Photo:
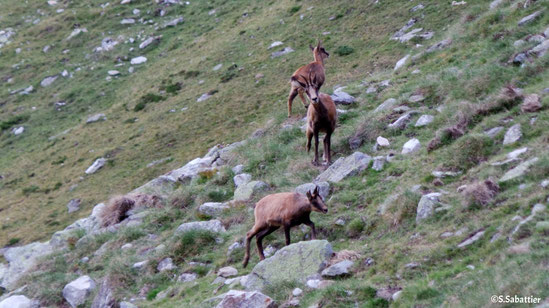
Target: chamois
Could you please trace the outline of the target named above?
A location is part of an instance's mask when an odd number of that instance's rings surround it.
[[[291,88],[287,103],[288,105],[288,118],[291,114],[292,103],[295,97],[299,94],[305,108],[307,108],[307,103],[302,92],[306,92],[310,100],[314,102],[318,100],[318,93],[325,80],[324,59],[328,58],[329,54],[322,46],[320,40],[314,49],[310,44],[310,49],[313,51],[314,61],[296,70],[292,75],[290,80]]]
[[[318,152],[319,132],[325,132],[323,157],[327,165],[331,164],[331,136],[336,127],[336,122],[337,114],[335,105],[332,99],[329,95],[320,92],[319,96],[319,100],[313,102],[309,105],[307,113],[307,126],[306,130],[307,144],[306,143],[307,152],[309,153],[311,146],[311,140],[314,135],[315,141],[315,153],[313,161],[313,165],[318,165]]]
[[[314,223],[310,219],[310,213],[313,211],[324,213],[328,213],[328,209],[323,199],[319,194],[318,185],[312,193],[308,191],[305,195],[298,193],[280,193],[268,195],[257,202],[254,212],[255,219],[255,223],[253,227],[246,235],[246,250],[243,262],[243,267],[247,266],[250,254],[250,243],[252,238],[256,235],[256,243],[260,260],[265,260],[262,243],[263,238],[276,230],[280,227],[283,227],[285,235],[286,245],[290,245],[290,228],[301,224],[305,224],[310,227],[312,232],[311,239],[316,239],[316,232]]]

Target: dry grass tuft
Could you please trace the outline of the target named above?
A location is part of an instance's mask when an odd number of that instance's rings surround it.
[[[463,204],[467,207],[474,205],[486,206],[490,204],[498,193],[500,189],[498,184],[492,179],[488,179],[483,181],[478,181],[468,185],[462,193],[465,199]]]
[[[120,222],[128,217],[127,212],[133,208],[141,206],[153,207],[158,208],[161,204],[159,196],[144,194],[136,194],[134,195],[116,196],[110,199],[107,205],[103,209],[100,214],[100,218],[103,227],[111,226]]]
[[[332,265],[345,260],[349,260],[354,261],[360,259],[361,257],[360,253],[357,252],[352,250],[347,250],[345,249],[338,252],[334,253],[334,255],[330,260],[329,265]]]

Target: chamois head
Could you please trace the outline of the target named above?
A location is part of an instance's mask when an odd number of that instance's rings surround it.
[[[309,45],[310,48],[313,52],[315,59],[315,61],[317,61],[322,58],[322,62],[325,59],[329,57],[329,54],[322,45],[321,41],[319,40],[316,47],[314,47],[311,45]]]
[[[312,211],[320,212],[323,213],[327,213],[328,209],[322,197],[320,196],[319,192],[319,188],[320,187],[316,186],[313,192],[307,191],[306,195],[310,203]]]

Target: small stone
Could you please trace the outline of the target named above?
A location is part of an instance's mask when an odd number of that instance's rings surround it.
[[[507,158],[510,159],[516,159],[521,155],[527,152],[528,150],[527,146],[522,148],[518,149],[511,152],[506,155]]]
[[[411,56],[410,55],[406,55],[406,56],[399,60],[396,64],[394,68],[394,71],[396,71],[402,68],[406,63]]]
[[[63,296],[72,307],[76,307],[82,305],[92,293],[96,286],[95,282],[88,276],[83,276],[71,282],[64,287],[62,292]]]
[[[536,94],[529,94],[531,95],[527,95],[524,99],[524,101],[521,106],[521,111],[526,112],[535,112],[539,111],[542,107],[540,96]]]
[[[373,162],[372,169],[376,170],[377,171],[381,171],[383,168],[386,160],[385,156],[377,156],[373,158]]]
[[[135,23],[135,19],[131,18],[126,18],[128,19],[122,19],[120,23],[120,24],[124,25],[129,24],[133,24]]]
[[[412,112],[408,112],[398,118],[397,120],[387,126],[390,128],[397,129],[405,129],[412,116]]]
[[[283,42],[279,41],[276,41],[272,43],[268,48],[269,49],[271,49],[278,46],[283,45]]]
[[[417,127],[422,127],[427,125],[433,122],[434,120],[434,116],[430,115],[422,115],[416,122],[414,126]]]
[[[227,203],[213,202],[208,202],[199,206],[198,210],[201,214],[212,217],[216,217],[221,215],[224,211],[230,208],[229,204]]]
[[[293,289],[292,294],[293,296],[298,297],[302,295],[303,293],[302,289],[298,288],[294,288],[296,289]]]
[[[58,75],[54,75],[56,76],[49,76],[43,79],[40,84],[43,87],[47,87],[51,85],[58,77]]]
[[[503,144],[506,145],[511,144],[516,142],[522,137],[521,126],[520,124],[516,124],[511,127],[508,130],[505,134]]]
[[[180,275],[177,280],[179,282],[190,282],[196,280],[198,277],[198,275],[194,273],[184,273]]]
[[[306,284],[309,288],[314,289],[323,289],[329,286],[334,283],[334,281],[328,280],[311,279],[306,282]]]
[[[540,16],[541,16],[542,12],[541,10],[539,11],[537,11],[523,18],[518,22],[518,26],[522,26],[531,22]]]
[[[68,210],[68,213],[71,213],[76,211],[80,209],[81,199],[72,199],[68,202],[67,206]]]
[[[166,258],[159,262],[159,263],[157,267],[157,270],[160,272],[173,270],[177,268],[173,263],[172,259],[170,258]]]
[[[208,93],[205,93],[201,95],[197,100],[197,102],[202,102],[210,98],[212,96]]]
[[[146,62],[147,62],[147,58],[143,56],[137,56],[139,57],[132,58],[130,62],[132,66],[133,65],[137,65],[142,64]]]
[[[223,64],[221,63],[216,65],[215,65],[212,70],[214,71],[218,71],[220,68],[221,70],[221,68]]]
[[[500,126],[501,127],[495,127],[484,132],[484,134],[493,139],[494,138],[502,131],[503,131],[504,128]]]
[[[120,72],[116,70],[109,70],[108,73],[109,76],[115,76],[120,75]]]
[[[311,192],[311,194],[318,185],[320,197],[321,196],[324,200],[326,200],[330,192],[330,185],[327,181],[323,181],[321,182],[311,183],[307,183],[300,185],[299,186],[295,188],[295,192],[305,195],[307,192]]]
[[[500,182],[504,182],[516,179],[517,178],[522,177],[530,168],[533,164],[534,165],[538,160],[537,156],[533,158],[520,164],[514,168],[506,172],[503,176],[499,181]]]
[[[104,166],[107,160],[104,158],[100,158],[96,160],[95,160],[93,164],[84,172],[87,174],[92,174],[96,172]]]
[[[451,45],[452,44],[452,40],[448,39],[441,41],[438,43],[434,45],[433,45],[426,50],[426,52],[433,52],[439,50],[441,50]]]
[[[133,264],[132,267],[132,268],[139,269],[143,268],[148,264],[148,260],[146,260],[144,261],[138,262]]]
[[[234,180],[235,187],[237,187],[241,185],[249,183],[251,181],[252,177],[250,174],[245,173],[241,173],[233,177],[233,182]]]
[[[397,104],[397,100],[393,98],[390,98],[386,100],[374,110],[374,112],[378,112],[391,109]]]
[[[274,52],[271,54],[271,58],[274,58],[282,56],[292,52],[294,52],[294,50],[290,47],[286,47],[280,51]]]
[[[485,232],[484,230],[480,230],[475,233],[470,237],[460,243],[457,247],[459,248],[463,248],[472,244],[477,241],[483,236]]]
[[[434,214],[435,209],[440,203],[439,197],[442,195],[439,193],[430,193],[422,196],[418,204],[417,209],[416,220],[416,224],[430,217]]]
[[[14,128],[12,131],[13,134],[17,136],[17,135],[21,135],[24,131],[26,129],[22,126],[20,127]]]
[[[351,104],[355,102],[355,98],[342,90],[342,88],[337,88],[331,96],[331,97],[335,104],[340,104],[347,105]]]
[[[392,300],[396,302],[397,301],[401,298],[402,294],[402,291],[400,290],[396,292],[392,295]]]
[[[23,295],[14,295],[8,296],[7,297],[8,293],[5,298],[1,297],[0,298],[0,308],[36,308],[40,307],[40,303],[38,301],[32,300]]]
[[[415,103],[423,101],[426,98],[421,94],[416,94],[418,95],[414,95],[410,96],[408,100],[413,103]]]
[[[131,243],[127,243],[121,246],[122,251],[123,250],[131,249],[133,246]]]
[[[546,188],[549,187],[549,179],[545,179],[547,180],[543,180],[540,184],[540,185],[542,188]]]
[[[322,271],[321,275],[324,277],[332,278],[345,276],[350,275],[350,271],[354,264],[354,262],[349,260],[345,260],[334,264],[327,268]]]
[[[418,139],[414,138],[406,142],[403,146],[402,151],[401,153],[405,155],[408,154],[412,154],[420,150],[421,146],[421,145]]]
[[[243,172],[244,166],[242,164],[238,164],[240,165],[237,165],[231,169],[235,175],[237,175]]]
[[[378,147],[389,147],[390,145],[389,140],[381,136],[378,136],[376,140],[376,143]]]
[[[233,268],[235,267],[228,266],[226,267],[220,268],[218,271],[218,276],[226,278],[236,276],[238,273],[237,269]]]
[[[169,27],[174,27],[176,26],[184,21],[184,18],[182,17],[178,17],[164,24],[164,28]]]
[[[239,242],[235,242],[229,246],[228,249],[227,254],[229,257],[232,253],[234,251],[238,249],[242,249],[243,247],[243,245]]]
[[[411,9],[410,8],[410,12],[416,12],[416,11],[424,9],[426,7],[422,4],[419,4],[415,6]]]

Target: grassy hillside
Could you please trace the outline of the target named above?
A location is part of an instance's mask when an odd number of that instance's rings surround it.
[[[548,97],[549,56],[530,56],[523,66],[511,63],[516,54],[540,44],[531,37],[544,33],[549,25],[548,1],[502,1],[498,8],[490,9],[490,1],[473,1],[453,7],[449,2],[422,1],[424,9],[412,10],[419,1],[340,1],[336,6],[330,1],[200,1],[170,6],[135,0],[128,4],[89,1],[51,6],[44,2],[24,3],[8,0],[9,11],[0,15],[0,30],[11,26],[16,33],[0,51],[0,120],[2,124],[0,166],[0,244],[10,245],[48,239],[52,233],[89,214],[91,207],[115,194],[125,193],[207,151],[212,145],[243,140],[260,127],[265,135],[248,141],[231,163],[242,163],[253,178],[267,182],[271,188],[248,203],[225,212],[221,218],[228,230],[221,244],[213,244],[210,234],[192,234],[182,238],[171,236],[180,223],[204,218],[195,211],[202,202],[231,200],[234,189],[230,167],[223,168],[213,178],[205,177],[181,187],[139,227],[95,238],[91,244],[55,254],[28,281],[30,288],[45,305],[62,305],[61,288],[82,273],[95,277],[114,277],[116,299],[145,296],[139,307],[200,306],[205,299],[230,289],[211,285],[214,270],[230,264],[246,275],[240,264],[242,253],[227,258],[227,247],[241,238],[254,222],[250,206],[267,193],[289,191],[317,176],[325,167],[313,167],[304,149],[305,137],[300,128],[304,110],[296,100],[292,119],[285,118],[289,75],[312,58],[308,46],[321,38],[331,56],[326,63],[327,81],[322,90],[330,94],[336,86],[342,86],[358,100],[340,115],[332,143],[334,160],[358,151],[374,156],[396,155],[380,172],[369,168],[332,186],[328,215],[312,215],[321,237],[330,241],[336,250],[351,249],[363,256],[354,275],[323,290],[307,291],[301,301],[303,308],[316,303],[323,307],[376,306],[389,304],[371,293],[389,287],[403,288],[402,300],[390,304],[404,306],[490,306],[490,295],[521,295],[548,298],[548,231],[535,225],[549,220],[547,211],[540,213],[514,233],[517,215],[523,219],[531,214],[534,204],[547,204],[548,190],[539,184],[549,177]],[[497,165],[513,150],[528,147],[519,160],[538,159],[525,176],[500,184],[494,195],[484,194],[486,180],[496,181],[521,161]],[[448,206],[421,223],[416,223],[416,208],[422,195],[440,191],[442,204]],[[387,127],[404,113],[373,110],[390,97],[416,112],[403,130]],[[166,257],[175,258],[177,273],[194,272],[201,276],[194,284],[176,283],[172,273],[156,272],[156,263]],[[413,17],[417,20],[413,27],[435,32],[430,40],[416,37],[405,43],[389,39]],[[145,275],[127,268],[140,259],[139,252],[162,244],[169,248],[155,253]],[[542,109],[532,113],[521,111],[521,104],[529,94],[539,94]],[[521,124],[522,137],[515,143],[503,145],[504,134],[514,124]],[[402,146],[413,137],[421,141],[421,150],[413,155],[400,155]],[[286,285],[267,294],[280,302],[286,301],[294,285]],[[95,174],[85,175],[83,171],[101,156],[109,162]],[[107,36],[120,42],[109,52],[93,52]],[[61,73],[65,68],[73,77],[60,77],[49,87],[39,85],[44,77]],[[109,251],[83,265],[79,260],[105,244]],[[69,215],[65,204],[73,198],[82,198],[82,209]],[[139,38],[162,35],[160,42],[141,50]],[[481,230],[485,236],[465,249],[456,246]],[[277,231],[265,240],[277,248],[283,247],[283,235]],[[435,121],[422,128],[413,125],[420,115],[432,115]],[[390,139],[390,148],[373,149],[378,135]],[[86,124],[87,116],[103,112],[108,120]],[[539,10],[543,13],[536,19],[519,27],[520,19]],[[271,53],[287,46],[296,51],[273,59]],[[457,172],[456,176],[437,178],[431,173],[435,170]],[[412,55],[404,67],[394,72],[395,62],[407,55]],[[30,95],[10,94],[11,90],[34,86]],[[181,16],[185,20],[174,27],[163,28],[163,24]],[[427,53],[430,46],[447,39],[450,44]],[[88,30],[69,40],[65,40],[75,27]],[[130,59],[143,55],[148,62],[130,66]],[[305,239],[307,234],[296,227],[292,240]],[[504,129],[490,138],[484,132],[500,125]],[[136,248],[128,252],[117,249],[130,241]],[[120,70],[120,76],[107,80],[108,70]],[[120,25],[122,18],[136,18],[134,25]],[[24,133],[15,136],[10,129],[24,125]],[[148,162],[169,157],[165,162],[147,168]],[[203,93],[213,93],[208,100],[196,102]],[[285,45],[268,49],[273,41],[283,41]],[[189,260],[208,264],[199,267],[188,265]],[[161,291],[168,291],[167,298],[156,298]],[[418,101],[409,98],[416,94],[424,98]],[[351,150],[352,140],[361,141]],[[138,19],[153,20],[143,25]],[[259,261],[254,253],[250,263]]]

